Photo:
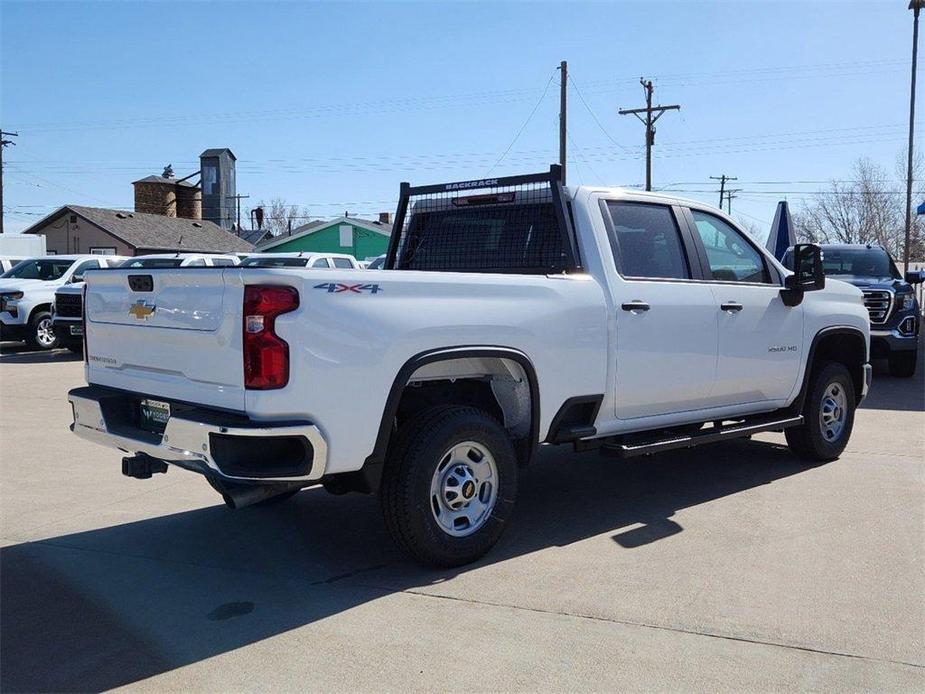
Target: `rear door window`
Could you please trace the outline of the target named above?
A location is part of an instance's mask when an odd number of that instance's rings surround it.
[[[333,260],[335,268],[347,269],[351,269],[354,267],[352,263],[349,259],[345,258],[338,258],[334,257]]]
[[[690,279],[691,275],[688,262],[674,215],[670,207],[656,204],[611,201],[607,203],[612,222],[612,231],[610,239],[617,268],[623,277],[667,279]]]

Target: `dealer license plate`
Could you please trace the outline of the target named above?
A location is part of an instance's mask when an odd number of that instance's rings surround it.
[[[165,402],[148,399],[143,399],[140,403],[140,427],[145,430],[157,433],[163,433],[167,423],[170,418],[170,404]]]
[[[83,326],[78,324],[79,325],[72,325],[69,327],[70,335],[75,336],[79,336],[83,335]]]

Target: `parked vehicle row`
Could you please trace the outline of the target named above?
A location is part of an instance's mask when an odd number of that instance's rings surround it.
[[[0,340],[22,341],[39,349],[63,347],[78,353],[83,349],[83,301],[84,273],[89,270],[105,270],[120,267],[131,269],[178,269],[231,267],[239,265],[250,267],[308,267],[338,269],[357,269],[361,267],[353,256],[342,254],[310,253],[255,253],[242,256],[227,254],[187,253],[170,253],[130,257],[91,255],[46,256],[41,258],[21,259],[0,275]]]
[[[832,461],[846,448],[857,407],[870,387],[870,319],[860,288],[825,276],[821,251],[814,245],[796,246],[791,273],[726,215],[707,205],[666,195],[599,187],[563,187],[557,166],[545,174],[414,187],[404,184],[383,272],[279,267],[235,267],[218,272],[120,269],[92,274],[86,290],[86,386],[69,392],[77,436],[126,452],[122,474],[145,479],[174,465],[203,474],[231,507],[283,501],[304,487],[321,483],[330,492],[378,492],[386,526],[396,543],[421,562],[450,567],[474,561],[491,549],[513,518],[519,478],[541,444],[563,444],[628,457],[782,430],[793,453],[806,461]]]
[[[51,349],[57,345],[51,310],[56,289],[66,284],[82,282],[85,272],[92,269],[106,268],[122,259],[113,260],[111,256],[87,255],[54,255],[40,258],[27,259],[20,262],[0,277],[0,340],[24,341],[34,347],[42,349]]]

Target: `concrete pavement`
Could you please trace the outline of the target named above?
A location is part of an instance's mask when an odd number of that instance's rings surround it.
[[[4,691],[130,689],[160,690],[725,690],[922,690],[925,686],[925,391],[921,364],[915,380],[892,379],[879,369],[846,454],[831,464],[806,468],[790,456],[780,434],[627,462],[551,448],[523,476],[516,518],[497,548],[482,562],[455,572],[430,572],[407,561],[388,541],[374,497],[335,497],[315,488],[276,508],[228,511],[201,477],[176,469],[143,482],[120,476],[119,454],[71,436],[65,391],[82,383],[82,363],[67,353],[34,354],[4,344],[0,358],[0,687]]]

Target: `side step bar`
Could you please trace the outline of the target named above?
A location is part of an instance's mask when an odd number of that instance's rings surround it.
[[[601,446],[601,453],[621,458],[628,458],[671,450],[696,446],[750,436],[758,433],[770,431],[780,431],[803,423],[803,415],[755,418],[724,426],[715,422],[712,426],[690,434],[667,435],[662,431],[662,437],[650,440],[616,441],[604,442]]]

